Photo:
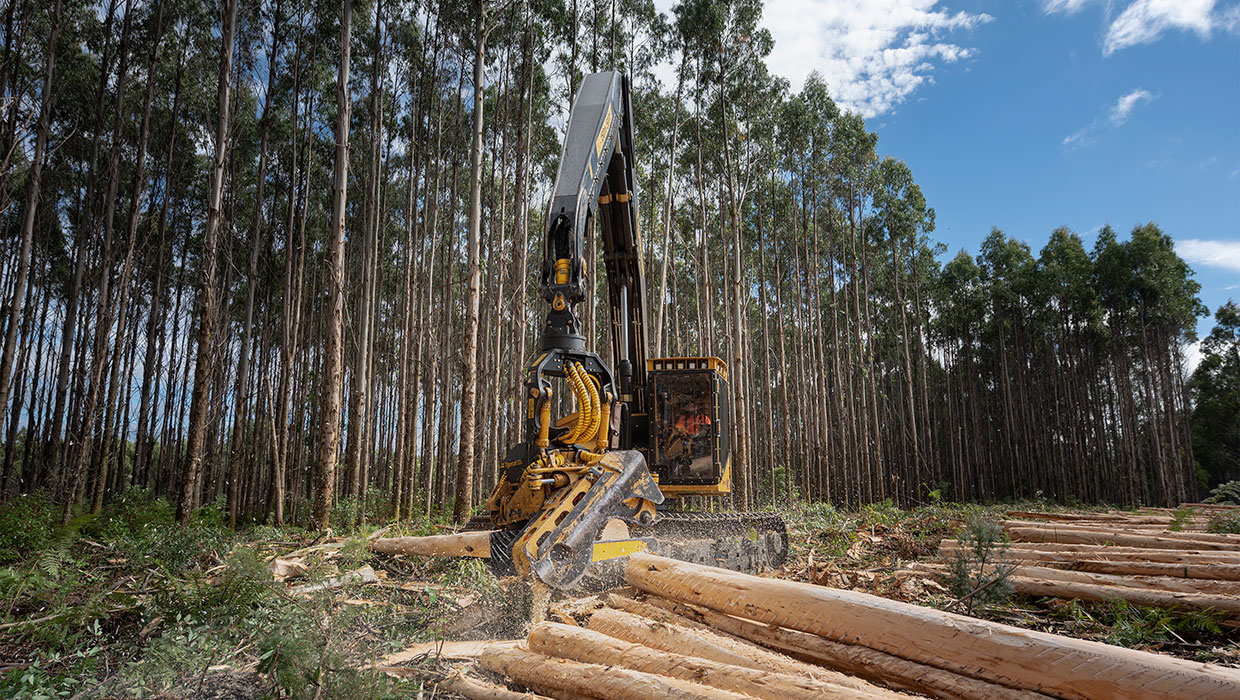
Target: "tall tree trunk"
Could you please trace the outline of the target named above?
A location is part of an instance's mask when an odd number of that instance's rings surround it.
[[[486,24],[486,0],[477,0],[475,24],[475,59],[473,72],[474,96],[472,123],[471,166],[467,237],[468,260],[465,341],[462,350],[462,390],[459,456],[456,483],[454,518],[459,524],[469,519],[472,508],[475,447],[477,386],[477,367],[480,303],[480,249],[482,157],[482,140],[485,88],[485,49],[488,31]]]
[[[349,136],[351,101],[349,86],[349,68],[351,41],[352,0],[344,0],[342,7],[337,92],[336,150],[334,168],[332,217],[329,234],[328,300],[322,377],[319,445],[313,518],[316,528],[327,529],[330,525],[330,512],[333,504],[341,406],[343,305],[344,301],[344,233],[349,157]]]
[[[218,314],[217,292],[215,283],[221,223],[221,205],[228,148],[233,56],[238,0],[229,0],[225,14],[217,95],[218,116],[215,133],[215,148],[202,253],[199,330],[184,468],[177,510],[177,520],[186,524],[197,505],[197,494],[201,467],[204,455],[208,406],[214,360],[216,323]]]
[[[18,269],[10,304],[2,352],[0,352],[0,407],[6,405],[10,387],[10,382],[19,321],[22,313],[30,265],[34,226],[41,190],[41,178],[44,153],[49,134],[54,82],[55,57],[60,27],[62,0],[55,0],[49,39],[46,51],[42,91],[34,151],[30,166],[22,224]],[[10,416],[10,421],[17,422],[16,414]]]
[[[258,262],[260,250],[260,233],[264,227],[265,185],[271,116],[271,98],[275,83],[281,28],[281,1],[277,0],[273,9],[272,42],[267,58],[268,74],[260,127],[260,144],[255,196],[253,202],[254,211],[249,240],[249,256],[246,280],[247,291],[242,334],[240,341],[237,373],[234,395],[234,413],[228,467],[227,495],[229,512],[228,518],[229,526],[235,528],[240,508],[239,493],[241,450],[241,431],[244,427],[250,391],[249,382],[250,355],[256,290],[258,283]]]

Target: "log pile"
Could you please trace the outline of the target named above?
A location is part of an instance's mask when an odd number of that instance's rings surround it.
[[[535,625],[525,640],[479,645],[471,667],[461,669],[443,686],[468,698],[561,698],[607,700],[666,698],[895,700],[916,697],[1017,700],[1154,699],[1158,700],[1240,698],[1240,671],[988,622],[861,593],[784,580],[763,578],[641,553],[631,556],[624,572],[635,593],[631,596],[607,595],[594,607],[563,623],[543,622]]]
[[[1015,592],[1024,595],[1098,601],[1120,600],[1143,606],[1217,611],[1232,622],[1240,621],[1240,535],[1204,532],[1208,518],[1193,515],[1198,509],[1174,511],[1148,508],[1142,511],[1081,514],[1064,514],[1009,511],[1002,525],[1011,542],[1004,550],[990,553],[995,566],[1006,568]],[[940,563],[915,568],[942,571],[966,546],[950,538],[940,543]],[[1214,515],[1227,506],[1215,506],[1207,514]]]

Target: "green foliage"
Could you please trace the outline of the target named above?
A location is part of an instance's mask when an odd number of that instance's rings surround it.
[[[902,517],[903,513],[894,503],[890,498],[864,505],[860,511],[861,516],[867,523],[874,524],[890,524],[896,521]]]
[[[1208,473],[1210,482],[1226,486],[1228,482],[1236,482],[1233,486],[1224,489],[1218,501],[1240,504],[1240,453],[1240,306],[1232,299],[1216,310],[1214,328],[1201,344],[1202,357],[1188,385],[1193,404],[1191,419],[1193,450],[1201,469]]]
[[[968,613],[973,614],[975,607],[999,603],[1010,598],[1013,590],[1009,579],[1012,567],[997,561],[1000,555],[1008,549],[1007,538],[1001,526],[992,519],[981,517],[972,517],[957,537],[960,547],[952,563],[948,580],[950,590],[965,606]]]
[[[1137,606],[1122,600],[1093,603],[1072,600],[1057,611],[1056,616],[1068,620],[1078,631],[1101,632],[1108,643],[1128,647],[1143,647],[1176,642],[1216,638],[1224,633],[1222,623],[1226,618],[1225,614],[1212,611],[1184,610]]]
[[[443,581],[447,585],[472,590],[484,596],[498,593],[500,589],[497,578],[484,560],[472,558],[453,559],[450,567],[443,577]]]
[[[183,577],[167,578],[155,592],[153,609],[156,614],[167,619],[176,618],[210,620],[224,620],[240,618],[274,592],[275,587],[265,561],[250,547],[239,547],[228,556],[220,573],[212,578],[198,571],[189,572]]]
[[[1210,495],[1204,502],[1210,503],[1221,504],[1240,505],[1240,480],[1234,480],[1222,484],[1211,490]]]
[[[365,527],[367,523],[384,522],[390,519],[392,513],[389,493],[372,486],[367,488],[363,499],[351,497],[339,499],[333,506],[330,517],[333,528],[339,533],[353,533]]]
[[[235,535],[225,527],[227,510],[220,500],[199,510],[188,525],[183,526],[174,522],[174,509],[168,501],[143,489],[133,489],[111,503],[100,517],[87,528],[88,534],[112,542],[115,547],[138,565],[155,567],[169,574],[177,574],[195,566],[211,564],[227,550]]]
[[[22,560],[43,548],[59,526],[61,513],[61,508],[52,503],[42,492],[18,496],[0,507],[0,565]]]
[[[762,471],[759,476],[757,503],[767,506],[773,503],[788,505],[800,500],[798,485],[792,480],[790,493],[786,487],[789,480],[788,476],[789,468],[785,465],[779,464],[769,471]]]
[[[1175,509],[1172,514],[1171,521],[1168,527],[1168,531],[1178,532],[1183,530],[1186,524],[1190,524],[1195,514],[1195,509],[1188,507],[1181,507]]]
[[[53,651],[36,653],[29,666],[0,673],[0,697],[16,700],[49,700],[78,697],[98,685],[92,675],[99,664],[104,650],[103,632],[97,621],[87,631],[89,639],[77,649],[70,652]]]
[[[1207,531],[1212,533],[1227,534],[1240,534],[1240,512],[1225,512],[1214,515],[1207,524]]]

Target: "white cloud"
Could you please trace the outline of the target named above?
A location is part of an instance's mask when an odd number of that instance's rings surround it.
[[[1127,121],[1129,115],[1136,106],[1142,102],[1148,102],[1154,99],[1154,96],[1149,92],[1143,89],[1136,89],[1129,93],[1120,97],[1116,104],[1112,109],[1110,115],[1110,120],[1113,125],[1118,126]]]
[[[775,46],[766,63],[771,71],[788,79],[794,91],[799,91],[810,72],[817,71],[826,82],[833,98],[840,106],[870,118],[892,111],[918,88],[932,81],[935,67],[971,58],[976,52],[947,39],[951,32],[970,30],[993,19],[988,15],[941,9],[939,0],[781,0],[764,6],[762,24],[771,32]],[[669,15],[673,0],[656,0],[656,7]]]
[[[1074,14],[1084,7],[1090,0],[1046,0],[1045,5],[1045,10],[1047,14],[1056,13]]]
[[[1138,88],[1120,97],[1115,104],[1109,109],[1105,120],[1101,117],[1096,118],[1089,124],[1064,138],[1061,145],[1070,149],[1074,149],[1094,143],[1093,135],[1107,123],[1115,127],[1123,125],[1129,117],[1138,104],[1153,101],[1157,97],[1146,90]]]
[[[1178,254],[1188,262],[1211,267],[1215,267],[1240,272],[1240,241],[1228,241],[1193,239],[1187,239],[1175,242]]]
[[[1215,0],[1136,0],[1113,21],[1108,29],[1103,48],[1104,56],[1127,47],[1153,41],[1169,29],[1191,30],[1204,37],[1209,36],[1214,20],[1212,13]]]
[[[974,56],[973,50],[944,40],[944,35],[957,30],[968,30],[993,19],[988,15],[937,9],[938,0],[862,0],[846,3],[829,0],[800,0],[766,4],[763,23],[770,29],[776,44],[767,64],[773,71],[790,79],[794,89],[799,89],[810,72],[816,70],[823,76],[836,102],[867,117],[888,113],[926,82],[931,82],[935,65],[953,63]]]
[[[1183,376],[1186,378],[1192,374],[1200,363],[1202,358],[1201,345],[1200,340],[1183,346],[1182,363]]]
[[[1073,149],[1092,144],[1096,141],[1090,136],[1097,127],[1097,120],[1093,123],[1065,137],[1061,143],[1065,148]]]
[[[1098,0],[1044,0],[1044,11],[1049,14],[1061,13],[1070,15],[1078,12],[1088,4],[1103,4],[1107,19],[1107,27],[1103,41],[1103,53],[1108,56],[1124,48],[1155,41],[1170,30],[1191,31],[1206,39],[1215,30],[1234,31],[1240,23],[1240,6],[1232,5],[1214,11],[1218,0],[1131,0],[1118,15],[1112,15],[1113,0],[1102,3]]]

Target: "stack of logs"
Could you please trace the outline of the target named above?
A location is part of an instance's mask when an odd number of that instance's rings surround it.
[[[449,690],[475,700],[534,698],[625,700],[708,698],[721,700],[838,698],[894,700],[922,695],[938,698],[1037,700],[1220,698],[1240,698],[1240,671],[989,622],[860,593],[783,580],[762,578],[641,553],[632,556],[626,566],[626,578],[644,600],[612,594],[605,597],[583,626],[574,618],[564,617],[569,624],[546,622],[536,625],[525,640],[484,644],[473,656],[484,670],[533,693],[518,692],[482,680],[469,668],[443,685]]]
[[[1219,611],[1234,627],[1240,619],[1240,535],[1203,532],[1210,517],[1226,511],[1226,506],[1200,506],[1175,512],[1165,509],[1145,509],[1133,512],[1067,514],[1009,511],[1002,525],[1011,542],[1004,550],[991,553],[990,558],[1008,571],[1015,592],[1032,596],[1078,599],[1093,601],[1123,600],[1141,606]],[[944,540],[940,546],[940,557],[950,562],[963,548],[958,540]]]

